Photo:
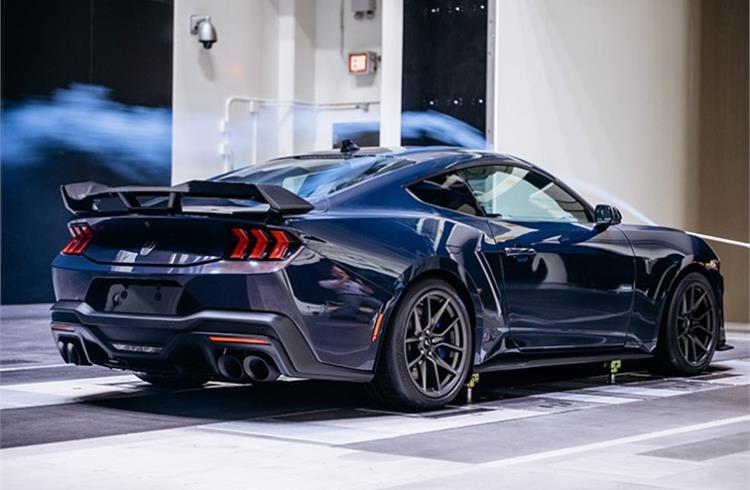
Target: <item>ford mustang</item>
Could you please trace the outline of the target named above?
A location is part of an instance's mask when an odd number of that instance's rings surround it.
[[[430,409],[452,402],[473,373],[541,366],[652,358],[658,370],[689,376],[705,370],[717,349],[731,348],[725,344],[722,314],[723,287],[718,257],[702,239],[672,228],[622,224],[620,211],[608,204],[593,206],[555,177],[522,159],[490,152],[438,147],[404,149],[362,148],[347,140],[340,149],[270,160],[206,180],[167,187],[109,187],[92,181],[62,186],[63,203],[74,214],[68,226],[72,237],[51,265],[56,299],[51,311],[53,335],[64,361],[79,365],[98,365],[133,371],[139,378],[160,387],[197,387],[211,380],[238,383],[269,382],[280,376],[368,383],[383,402],[411,409]]]

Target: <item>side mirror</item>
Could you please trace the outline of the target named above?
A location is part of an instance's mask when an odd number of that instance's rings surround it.
[[[595,223],[597,227],[605,227],[618,224],[622,222],[622,216],[619,210],[614,206],[602,204],[597,204],[595,210]]]

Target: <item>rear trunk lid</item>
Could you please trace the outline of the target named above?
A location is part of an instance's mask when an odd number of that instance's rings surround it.
[[[197,265],[219,260],[224,257],[232,242],[228,223],[204,217],[157,217],[125,216],[127,217],[106,218],[91,223],[94,238],[82,255],[97,263],[180,267]]]

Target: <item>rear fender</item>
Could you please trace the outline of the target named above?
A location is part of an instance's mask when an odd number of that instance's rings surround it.
[[[394,296],[386,304],[384,310],[384,325],[389,325],[389,321],[408,288],[421,280],[432,277],[444,279],[458,289],[459,295],[465,299],[474,329],[474,364],[480,364],[508,332],[508,328],[502,317],[496,287],[488,276],[486,265],[482,265],[480,255],[473,250],[466,254],[457,251],[449,257],[434,256],[426,257],[407,269],[394,283]]]

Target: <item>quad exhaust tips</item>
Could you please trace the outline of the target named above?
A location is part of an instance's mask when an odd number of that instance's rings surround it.
[[[81,349],[73,341],[61,341],[58,342],[58,348],[65,362],[71,364],[78,365],[78,366],[90,364]]]
[[[268,382],[276,380],[280,375],[280,373],[276,367],[262,358],[254,355],[250,355],[245,357],[242,364],[245,372],[250,379],[257,382]]]
[[[230,381],[240,382],[245,380],[246,376],[245,372],[244,372],[242,363],[236,356],[229,354],[222,354],[217,361],[217,366],[221,374]]]
[[[236,382],[242,382],[248,379],[255,382],[267,382],[276,380],[280,375],[279,371],[273,364],[258,356],[254,355],[247,355],[242,361],[233,354],[222,354],[217,361],[217,366],[222,376],[231,381]]]

